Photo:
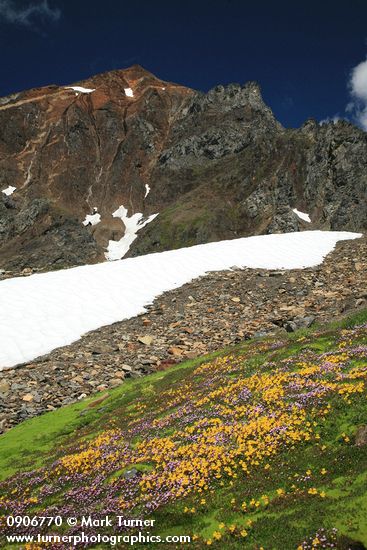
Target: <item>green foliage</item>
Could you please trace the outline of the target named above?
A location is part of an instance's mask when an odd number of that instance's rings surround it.
[[[200,496],[192,493],[159,507],[153,514],[160,535],[177,534],[195,534],[198,538],[192,546],[200,549],[209,546],[213,548],[284,550],[319,547],[318,538],[324,535],[338,548],[347,550],[355,540],[367,546],[367,447],[353,444],[358,426],[366,424],[365,391],[341,398],[337,391],[328,397],[327,405],[332,411],[314,425],[318,438],[287,446],[278,453],[270,456],[267,464],[260,463],[247,474],[230,477],[223,476],[207,491]],[[246,378],[258,373],[270,373],[279,365],[289,362],[292,368],[306,357],[318,357],[326,353],[340,354],[346,345],[356,349],[367,344],[366,329],[348,330],[367,322],[367,310],[325,327],[317,327],[286,336],[282,342],[266,338],[245,342],[234,348],[189,361],[138,380],[132,380],[109,392],[105,400],[98,396],[25,422],[0,437],[0,471],[3,478],[48,464],[75,448],[76,443],[90,440],[111,426],[122,429],[129,421],[139,421],[152,414],[157,421],[165,417],[160,396],[172,388],[178,388],[188,380],[203,392],[208,375],[205,366],[211,365],[211,376],[215,376],[215,358],[230,358],[236,368],[228,373],[228,384],[233,378],[233,371]],[[132,468],[145,475],[153,471],[152,463],[143,461],[115,470],[107,481],[117,480]],[[364,353],[353,352],[349,368],[358,367],[361,373],[367,365]],[[162,430],[161,437],[175,435],[175,425],[168,424]],[[143,436],[137,435],[129,441],[132,447],[138,446]],[[61,494],[52,501],[60,504]],[[175,407],[171,405],[170,414],[174,413]],[[213,404],[209,401],[208,414]],[[166,548],[176,548],[166,543]]]

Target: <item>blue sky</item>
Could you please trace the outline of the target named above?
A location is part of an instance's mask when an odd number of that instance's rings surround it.
[[[361,116],[367,104],[367,62],[365,81],[364,68],[367,52],[367,0],[334,1],[240,0],[102,0],[0,0],[0,45],[2,54],[1,65],[0,96],[40,85],[70,83],[107,70],[122,68],[138,63],[162,78],[205,91],[218,84],[256,80],[260,83],[265,100],[284,126],[300,126],[309,116],[320,120],[337,115],[363,120]],[[358,76],[360,95],[350,95],[351,71],[361,64]]]

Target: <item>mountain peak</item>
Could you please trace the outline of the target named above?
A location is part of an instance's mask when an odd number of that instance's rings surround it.
[[[12,269],[60,267],[102,261],[111,242],[121,241],[125,236],[125,222],[112,214],[124,210],[124,220],[139,219],[143,225],[128,254],[133,255],[247,235],[326,228],[359,231],[367,227],[365,200],[363,193],[367,162],[366,134],[343,123],[321,127],[315,123],[307,123],[303,129],[285,132],[263,100],[259,83],[218,85],[206,94],[160,79],[139,65],[100,74],[73,85],[53,86],[35,89],[5,98],[0,103],[0,156],[1,168],[0,209],[0,268]],[[294,214],[294,207],[309,214],[312,223],[307,224]],[[4,192],[10,188],[16,188],[10,197]]]

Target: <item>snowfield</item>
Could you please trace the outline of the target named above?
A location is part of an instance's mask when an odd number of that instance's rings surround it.
[[[311,223],[311,221],[310,217],[308,213],[305,213],[300,211],[295,208],[294,207],[293,211],[299,218],[309,223]]]
[[[85,220],[82,222],[84,226],[92,225],[93,226],[98,224],[101,220],[101,216],[95,209],[95,213],[91,215],[86,215]]]
[[[132,243],[137,237],[137,232],[143,228],[157,217],[159,213],[150,215],[145,221],[142,213],[136,213],[129,217],[128,215],[128,211],[122,204],[116,211],[112,213],[112,217],[120,218],[125,228],[125,232],[122,238],[118,241],[109,240],[107,251],[105,254],[106,259],[110,261],[121,260],[128,252]]]
[[[0,282],[0,370],[31,360],[61,346],[67,345],[78,339],[85,333],[94,329],[144,313],[144,306],[151,303],[161,293],[176,288],[209,271],[229,270],[233,267],[244,267],[268,269],[290,269],[310,267],[321,263],[338,241],[359,238],[360,233],[309,231],[286,234],[277,234],[217,242],[117,261],[85,266],[42,274],[36,274],[26,278],[14,278]]]
[[[11,196],[14,192],[16,189],[16,187],[12,186],[9,185],[7,188],[2,190],[2,194],[3,193],[7,196]]]
[[[87,94],[91,93],[95,91],[95,89],[92,89],[79,86],[69,86],[65,88],[68,89],[70,89],[75,91],[78,92],[83,93],[87,93]]]

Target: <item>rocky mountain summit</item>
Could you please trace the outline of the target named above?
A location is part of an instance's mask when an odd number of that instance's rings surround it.
[[[298,129],[283,129],[263,101],[258,84],[218,86],[204,93],[161,80],[139,66],[108,72],[70,86],[50,86],[18,93],[0,99],[0,254],[0,268],[14,272],[24,269],[53,269],[104,260],[109,242],[121,239],[125,232],[123,220],[112,215],[122,204],[127,211],[125,221],[141,212],[139,237],[131,240],[129,254],[133,255],[241,236],[318,228],[323,229],[364,231],[367,227],[367,133],[344,121],[320,125],[311,120]],[[309,213],[311,222],[302,219],[293,210]],[[152,220],[143,228],[143,223],[150,215]]]

